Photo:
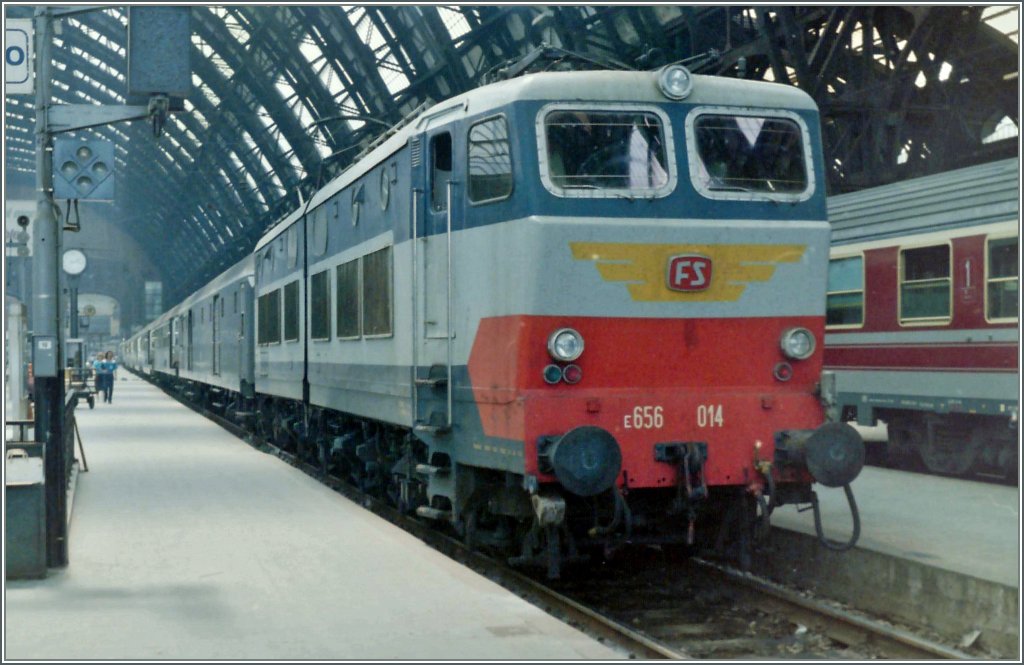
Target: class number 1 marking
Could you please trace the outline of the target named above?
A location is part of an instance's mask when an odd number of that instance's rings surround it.
[[[623,424],[624,429],[660,429],[664,426],[663,406],[635,406],[631,414],[625,414]]]

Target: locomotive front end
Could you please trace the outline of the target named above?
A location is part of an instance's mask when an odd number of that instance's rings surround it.
[[[524,169],[536,168],[539,179],[532,216],[507,233],[508,242],[487,259],[510,272],[520,271],[521,313],[481,318],[468,365],[484,435],[494,440],[522,441],[523,466],[539,522],[579,544],[629,542],[678,543],[720,542],[723,527],[742,549],[777,504],[813,501],[812,481],[831,486],[849,485],[863,464],[863,444],[853,429],[821,425],[828,396],[821,383],[828,237],[817,111],[809,97],[789,87],[693,76],[678,68],[650,74],[577,74],[581,92],[534,104],[536,160],[524,159]],[[522,273],[523,254],[530,257],[530,269]]]

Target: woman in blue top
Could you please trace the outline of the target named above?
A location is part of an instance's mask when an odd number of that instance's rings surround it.
[[[103,393],[104,383],[103,376],[101,372],[101,367],[104,361],[104,353],[99,351],[96,355],[96,359],[91,364],[94,375],[94,384],[96,393]]]
[[[117,364],[112,351],[108,351],[102,365],[102,369],[104,381],[103,391],[104,395],[104,401],[108,403],[112,403],[112,394],[114,379],[114,374],[117,368]]]

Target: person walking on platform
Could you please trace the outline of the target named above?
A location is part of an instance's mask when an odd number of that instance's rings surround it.
[[[98,395],[103,392],[103,380],[101,372],[101,366],[104,361],[104,352],[97,352],[95,359],[91,364],[93,370],[93,374],[95,391]]]
[[[104,362],[103,361],[104,381],[104,401],[108,403],[112,403],[112,394],[117,364],[112,351],[107,351]]]

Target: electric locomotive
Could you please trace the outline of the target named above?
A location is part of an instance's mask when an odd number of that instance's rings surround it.
[[[863,443],[848,425],[821,425],[833,383],[821,371],[829,239],[818,112],[810,96],[790,86],[694,75],[678,64],[652,72],[554,72],[530,74],[482,87],[421,111],[377,141],[356,163],[269,231],[255,247],[255,361],[253,425],[260,434],[422,517],[443,523],[474,544],[503,551],[513,563],[545,565],[553,577],[564,561],[629,542],[713,546],[748,558],[751,539],[776,504],[813,501],[812,481],[848,488],[863,463]]]

